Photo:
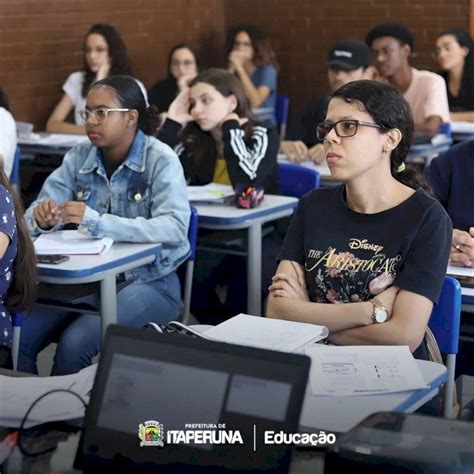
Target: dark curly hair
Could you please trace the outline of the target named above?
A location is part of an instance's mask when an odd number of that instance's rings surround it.
[[[115,75],[106,78],[93,84],[89,90],[99,87],[106,87],[112,90],[123,108],[134,109],[138,111],[138,129],[141,129],[145,134],[154,135],[157,129],[159,122],[159,114],[157,108],[153,105],[147,107],[146,101],[141,88],[133,77],[124,75]]]
[[[366,112],[371,116],[374,122],[380,126],[380,133],[385,133],[392,129],[398,129],[401,133],[402,138],[399,144],[392,152],[390,158],[392,176],[400,182],[414,189],[422,188],[431,193],[431,188],[422,174],[412,167],[406,166],[404,171],[398,172],[400,166],[404,161],[412,144],[414,131],[414,123],[410,106],[397,89],[392,85],[369,80],[359,80],[348,83],[337,90],[332,94],[331,98],[343,98],[347,103],[356,102],[361,104]]]
[[[256,66],[267,65],[271,65],[278,69],[278,64],[276,59],[276,55],[271,45],[270,39],[264,31],[258,26],[247,24],[239,24],[229,29],[227,36],[225,49],[227,58],[233,48],[236,35],[240,32],[244,32],[247,33],[251,41],[254,52],[254,56],[253,61]]]
[[[84,43],[89,35],[94,34],[101,35],[105,40],[108,46],[108,54],[111,59],[110,75],[128,75],[133,76],[131,63],[127,55],[127,48],[119,32],[113,25],[107,24],[95,24],[90,29],[85,36]],[[82,88],[82,95],[85,97],[97,74],[90,69],[84,56],[84,66],[85,76]]]

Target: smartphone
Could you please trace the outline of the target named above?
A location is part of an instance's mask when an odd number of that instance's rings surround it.
[[[65,255],[37,255],[37,263],[46,264],[53,264],[53,265],[61,263],[66,261],[70,259],[70,257]]]

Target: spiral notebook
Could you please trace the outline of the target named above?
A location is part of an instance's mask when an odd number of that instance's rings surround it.
[[[64,230],[55,232],[42,234],[34,241],[35,250],[37,255],[103,255],[109,250],[113,243],[113,239],[107,237],[98,239],[92,238],[74,230]]]
[[[239,314],[226,321],[203,332],[198,329],[193,328],[176,321],[171,322],[165,325],[159,325],[155,323],[147,323],[146,328],[162,333],[184,334],[192,337],[247,346],[286,352],[304,352],[305,348],[326,338],[329,332],[327,327],[311,324],[254,316],[243,314]]]

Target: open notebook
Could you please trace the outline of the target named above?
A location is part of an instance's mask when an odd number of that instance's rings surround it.
[[[299,352],[309,345],[322,340],[328,336],[329,332],[327,327],[304,323],[274,319],[243,314],[240,314],[224,322],[203,332],[174,321],[164,325],[158,325],[150,322],[146,327],[165,333],[178,333],[206,339],[266,349],[276,350],[286,352]]]
[[[221,204],[231,202],[234,196],[234,191],[232,186],[215,183],[210,183],[203,186],[187,186],[187,190],[188,198],[191,203],[216,204]]]
[[[99,239],[95,239],[80,233],[74,230],[65,230],[50,233],[42,234],[34,241],[35,250],[37,255],[103,255],[109,250],[113,243],[112,239],[107,237]]]

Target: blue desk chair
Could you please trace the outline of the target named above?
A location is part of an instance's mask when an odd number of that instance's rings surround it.
[[[441,124],[439,129],[439,133],[445,135],[449,138],[452,138],[452,134],[451,123],[447,122],[449,123],[443,123]]]
[[[11,313],[12,320],[13,332],[12,339],[13,337],[12,346],[12,351],[13,369],[17,371],[19,352],[20,339],[21,333],[21,329],[24,317],[24,313],[20,312],[21,313]]]
[[[14,157],[13,166],[10,178],[10,182],[13,188],[19,195],[20,191],[20,157],[21,153],[20,152],[20,148],[17,146]]]
[[[191,211],[190,222],[188,232],[188,238],[191,249],[191,253],[186,262],[185,268],[184,285],[184,295],[183,299],[184,303],[184,307],[182,321],[184,324],[188,324],[189,320],[190,312],[193,276],[194,266],[196,258],[197,244],[199,221],[199,216],[197,210],[191,206]]]
[[[443,410],[443,416],[446,418],[452,418],[453,393],[456,361],[456,356],[458,349],[460,326],[461,304],[461,287],[459,281],[451,277],[445,276],[438,304],[433,309],[428,325],[435,337],[441,352],[446,355],[446,363],[448,374],[445,390],[445,396]]]
[[[278,163],[279,173],[280,190],[282,195],[295,197],[299,198],[306,193],[311,190],[319,187],[320,181],[320,175],[316,170],[299,165],[294,164]]]
[[[277,94],[276,98],[275,115],[277,124],[279,128],[280,138],[282,140],[284,140],[286,133],[288,119],[289,101],[289,97],[281,94]]]

